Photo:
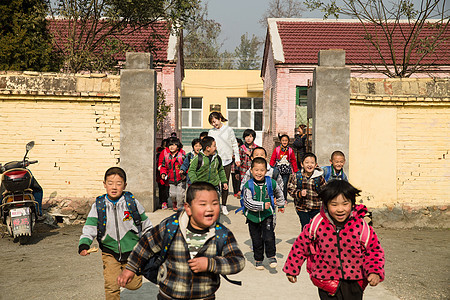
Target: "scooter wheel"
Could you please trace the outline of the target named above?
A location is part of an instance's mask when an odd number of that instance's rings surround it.
[[[19,238],[18,236],[19,242],[20,245],[24,245],[29,243],[31,239],[31,236],[20,236]]]

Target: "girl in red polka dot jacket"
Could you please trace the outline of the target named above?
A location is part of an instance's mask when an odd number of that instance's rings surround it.
[[[319,195],[323,202],[322,210],[304,229],[294,243],[289,254],[283,269],[289,281],[295,283],[303,262],[307,259],[307,270],[314,285],[318,286],[320,299],[362,299],[364,290],[367,285],[375,286],[384,279],[384,252],[372,227],[368,226],[364,219],[367,209],[364,205],[355,205],[356,199],[361,191],[353,187],[349,182],[335,180],[328,183],[322,190]]]

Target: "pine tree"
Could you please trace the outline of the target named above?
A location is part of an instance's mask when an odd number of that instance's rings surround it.
[[[0,4],[0,43],[0,70],[14,70],[21,71],[25,70],[36,71],[52,71],[58,69],[58,60],[52,47],[51,38],[47,30],[45,18],[47,10],[47,6],[45,0],[2,0]]]

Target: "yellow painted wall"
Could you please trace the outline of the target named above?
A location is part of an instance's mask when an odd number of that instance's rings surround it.
[[[210,105],[217,104],[221,105],[221,112],[227,118],[227,97],[262,97],[263,83],[260,77],[260,70],[203,70],[185,69],[185,77],[182,84],[183,89],[182,93],[183,97],[203,97],[203,128],[212,128],[208,121],[208,117],[210,113]]]
[[[363,191],[361,199],[367,207],[376,207],[400,205],[410,207],[439,206],[446,207],[450,202],[450,100],[448,92],[449,79],[359,79],[353,78],[350,105],[350,128],[349,181]],[[369,90],[376,91],[375,95]]]

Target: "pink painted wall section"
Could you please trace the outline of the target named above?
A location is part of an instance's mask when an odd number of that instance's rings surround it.
[[[171,132],[177,131],[176,120],[177,120],[176,113],[178,106],[177,101],[177,94],[175,86],[175,65],[171,65],[167,66],[164,66],[158,75],[158,83],[162,83],[163,88],[165,92],[166,98],[166,105],[172,105],[171,111],[170,111],[166,120],[163,125],[163,137],[168,137]]]

